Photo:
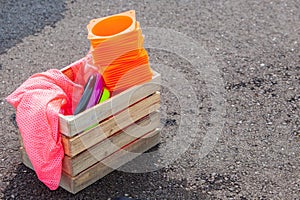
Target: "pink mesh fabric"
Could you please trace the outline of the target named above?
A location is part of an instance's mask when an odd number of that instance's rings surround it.
[[[59,113],[68,114],[72,114],[72,108],[77,105],[72,105],[72,99],[74,91],[77,93],[82,93],[83,87],[73,82],[61,72],[55,69],[53,69],[46,72],[33,75],[11,94],[7,97],[7,101],[15,107],[16,111],[16,120],[21,133],[25,149],[39,179],[48,187],[52,190],[54,190],[58,188],[61,176],[62,168],[62,161],[64,156],[64,152],[59,131],[58,115]]]

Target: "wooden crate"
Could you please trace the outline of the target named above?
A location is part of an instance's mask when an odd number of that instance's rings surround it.
[[[59,125],[62,136],[62,142],[64,147],[65,155],[63,162],[63,171],[60,186],[71,193],[76,193],[118,168],[159,143],[160,139],[159,131],[160,117],[159,109],[160,105],[160,75],[155,72],[150,82],[133,87],[113,97],[108,100],[89,109],[75,116],[69,116],[59,115],[60,120]],[[22,141],[20,138],[21,146],[20,150],[23,162],[26,166],[33,168],[23,147]],[[87,130],[87,128],[97,124],[96,126]]]

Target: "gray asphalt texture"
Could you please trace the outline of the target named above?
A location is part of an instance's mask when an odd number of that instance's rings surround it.
[[[88,1],[81,0],[73,1],[35,1],[23,0],[16,1],[0,0],[0,75],[1,79],[0,90],[0,120],[1,124],[0,141],[0,199],[107,199],[120,196],[129,196],[141,199],[300,199],[300,131],[299,126],[300,72],[300,0],[283,1],[277,0],[251,0],[189,1],[185,0],[173,1],[125,1],[121,0],[99,1],[94,0]],[[210,92],[200,72],[202,67],[192,64],[178,54],[161,49],[148,49],[151,63],[169,66],[186,77],[197,96],[199,124],[194,124],[198,138],[182,156],[165,168],[150,173],[127,173],[117,170],[74,196],[61,189],[50,191],[38,180],[35,174],[21,163],[19,152],[18,133],[14,118],[15,111],[4,99],[32,74],[52,68],[61,68],[84,56],[89,48],[86,26],[91,19],[121,12],[135,8],[141,27],[158,27],[177,31],[196,41],[213,59],[222,79],[225,115],[223,128],[217,142],[207,156],[201,159],[196,156],[202,145],[201,138],[212,125],[209,119],[214,110]],[[162,89],[162,124],[164,128],[162,132],[163,141],[160,148],[173,137],[176,130],[180,125],[180,118],[186,117],[181,113],[177,97],[166,88]],[[166,72],[161,68],[155,68],[165,77],[164,81],[171,80],[174,72]],[[188,102],[188,96],[181,96],[182,102]],[[143,32],[147,41],[147,31]]]

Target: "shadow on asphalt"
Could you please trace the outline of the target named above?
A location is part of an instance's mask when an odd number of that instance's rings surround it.
[[[78,193],[74,195],[59,187],[56,191],[51,191],[37,179],[36,175],[33,171],[22,164],[20,164],[17,169],[16,176],[9,180],[10,183],[4,191],[4,199],[103,199],[114,198],[124,196],[130,196],[134,198],[145,199],[151,196],[152,200],[154,196],[157,199],[168,199],[169,195],[178,195],[184,199],[194,199],[205,198],[200,194],[190,192],[184,189],[187,181],[167,180],[162,176],[163,170],[154,172],[137,174],[133,173],[126,173],[119,171],[115,171]]]
[[[65,2],[61,0],[47,0],[43,1],[21,0],[12,1],[4,0],[0,0],[0,54],[4,53],[10,48],[20,42],[23,38],[41,31],[44,27],[48,25],[53,27],[57,21],[61,20],[64,17],[62,13],[65,11]]]

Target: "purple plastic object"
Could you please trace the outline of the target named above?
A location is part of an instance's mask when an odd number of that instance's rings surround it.
[[[99,100],[100,99],[104,89],[104,81],[101,75],[97,73],[96,77],[96,81],[95,86],[93,90],[92,94],[88,103],[86,109],[90,108],[97,104]]]

